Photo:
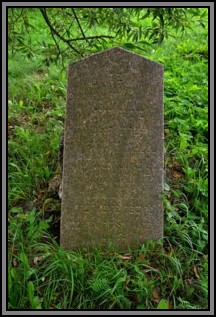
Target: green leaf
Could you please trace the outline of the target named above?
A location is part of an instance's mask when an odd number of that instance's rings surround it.
[[[131,43],[124,43],[123,46],[130,49],[138,49],[144,51],[145,51],[145,49],[139,46],[135,45]]]
[[[32,225],[35,221],[36,219],[35,218],[36,216],[34,211],[33,211],[29,213],[28,216],[27,221]]]
[[[137,47],[133,44],[131,43],[124,43],[123,46],[127,48],[133,49]]]
[[[169,191],[170,190],[170,186],[166,183],[164,183],[164,189],[165,191]]]
[[[29,266],[28,259],[25,253],[23,252],[21,252],[19,256],[20,259],[22,263],[28,266]]]
[[[150,46],[151,44],[149,42],[145,41],[139,41],[138,44],[142,44]]]
[[[163,15],[161,14],[159,14],[159,16],[161,23],[163,29],[164,27],[164,22]]]
[[[187,147],[188,143],[185,135],[181,133],[180,134],[180,139],[181,137],[180,142],[180,146],[179,147],[180,151],[182,151]]]
[[[208,11],[204,11],[200,17],[201,18],[205,17],[207,12]]]
[[[48,225],[47,221],[42,220],[41,222],[40,220],[39,227],[41,230],[45,230],[49,228],[49,223]]]
[[[10,162],[9,165],[9,166],[13,166],[15,168],[20,172],[21,172],[21,170],[19,166],[14,163]]]
[[[10,209],[10,213],[18,213],[16,214],[21,213],[23,212],[23,209],[20,207],[14,207]]]
[[[70,38],[70,30],[68,30],[70,29],[66,30],[66,35],[67,33],[68,38]]]
[[[158,44],[161,44],[163,42],[164,38],[164,34],[162,33],[160,33],[158,41]]]
[[[31,304],[32,305],[34,294],[34,286],[33,282],[29,281],[27,285],[28,297],[29,295],[29,300]]]
[[[138,32],[134,33],[134,34],[132,38],[132,41],[135,42],[139,41],[138,40]]]
[[[32,308],[35,309],[42,309],[40,302],[40,300],[38,296],[35,296],[33,299],[32,304]]]
[[[150,12],[149,10],[145,15],[141,17],[141,20],[146,19],[148,16],[149,18]]]
[[[24,107],[23,106],[23,100],[20,100],[19,103],[20,108]]]
[[[44,48],[47,46],[45,41],[43,40],[42,39],[42,44]]]
[[[140,26],[138,30],[138,38],[141,39],[142,35],[142,27]]]
[[[169,309],[168,302],[169,301],[162,299],[161,301],[160,299],[159,305],[158,303],[157,309]]]
[[[15,273],[17,273],[15,268],[11,268],[10,273],[13,278],[16,279],[17,274]]]
[[[199,22],[201,26],[205,29],[206,25],[205,27],[205,24],[201,21]]]

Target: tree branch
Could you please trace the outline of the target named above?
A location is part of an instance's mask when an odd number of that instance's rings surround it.
[[[114,36],[102,35],[99,35],[95,36],[89,36],[84,38],[84,37],[72,39],[67,40],[69,41],[69,42],[81,40],[92,39],[108,38],[114,38]]]
[[[53,33],[51,31],[51,35],[54,41],[58,51],[57,59],[59,55],[60,56],[62,57],[62,67],[63,65],[63,57],[59,46]]]
[[[79,55],[82,55],[80,56],[84,57],[83,54],[78,51],[75,47],[70,44],[70,40],[66,39],[62,36],[59,33],[53,26],[50,21],[47,15],[46,10],[45,8],[41,8],[40,10],[43,17],[46,23],[50,29],[51,33],[53,34],[53,33],[64,42],[67,43],[70,48]]]
[[[87,40],[86,41],[89,45],[90,46],[91,46],[88,40],[85,35],[80,23],[75,11],[72,7],[71,9],[72,11],[76,21],[78,25],[80,30],[83,37],[83,39]]]

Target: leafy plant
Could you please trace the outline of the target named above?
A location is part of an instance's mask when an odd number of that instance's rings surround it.
[[[206,9],[180,8],[130,8],[80,8],[59,10],[59,8],[35,9],[15,8],[8,11],[9,26],[8,95],[8,256],[8,309],[178,309],[208,309],[208,131],[208,35]],[[60,135],[64,125],[66,86],[66,69],[61,65],[82,55],[86,56],[114,45],[119,45],[164,64],[164,90],[165,145],[166,149],[165,164],[165,191],[163,197],[165,214],[164,231],[164,238],[158,241],[147,241],[135,251],[127,250],[123,253],[111,246],[105,252],[99,249],[89,250],[66,251],[59,247],[56,237],[56,226],[59,231],[59,213],[51,204],[56,200],[47,196],[49,181],[58,173],[57,156]],[[52,26],[59,32],[53,34]],[[68,48],[69,41],[75,49]],[[48,20],[53,26],[47,25]]]
[[[207,14],[207,10],[196,8],[91,8],[38,8],[31,9],[23,8],[9,8],[8,13],[9,37],[9,47],[13,55],[20,51],[26,58],[34,58],[39,51],[43,57],[42,62],[48,66],[53,63],[64,64],[64,60],[73,54],[73,58],[86,56],[89,52],[98,52],[117,43],[127,48],[146,51],[146,46],[157,44],[161,45],[170,34],[170,30],[180,31],[183,33],[188,29],[193,30],[193,26],[198,25],[205,27],[204,20]],[[41,37],[36,39],[31,36],[38,28],[43,29],[45,34]],[[22,36],[24,32],[27,36]]]

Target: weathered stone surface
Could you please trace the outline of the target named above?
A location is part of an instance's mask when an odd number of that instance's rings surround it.
[[[63,171],[63,187],[61,225],[61,245],[67,249],[74,249],[78,247],[100,246],[106,247],[110,242],[121,249],[137,247],[148,239],[157,239],[163,236],[163,208],[160,196],[163,189],[163,66],[159,64],[120,48],[112,48],[69,65],[68,78],[67,107],[65,126]]]

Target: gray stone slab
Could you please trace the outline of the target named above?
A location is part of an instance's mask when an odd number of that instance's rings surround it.
[[[163,204],[160,196],[163,190],[163,164],[164,152],[163,129],[163,65],[149,60],[126,50],[116,47],[83,59],[69,65],[64,144],[63,175],[63,189],[61,217],[61,246],[71,250],[81,247],[106,247],[110,242],[118,248],[122,249],[138,247],[149,239],[157,239],[163,237]]]

